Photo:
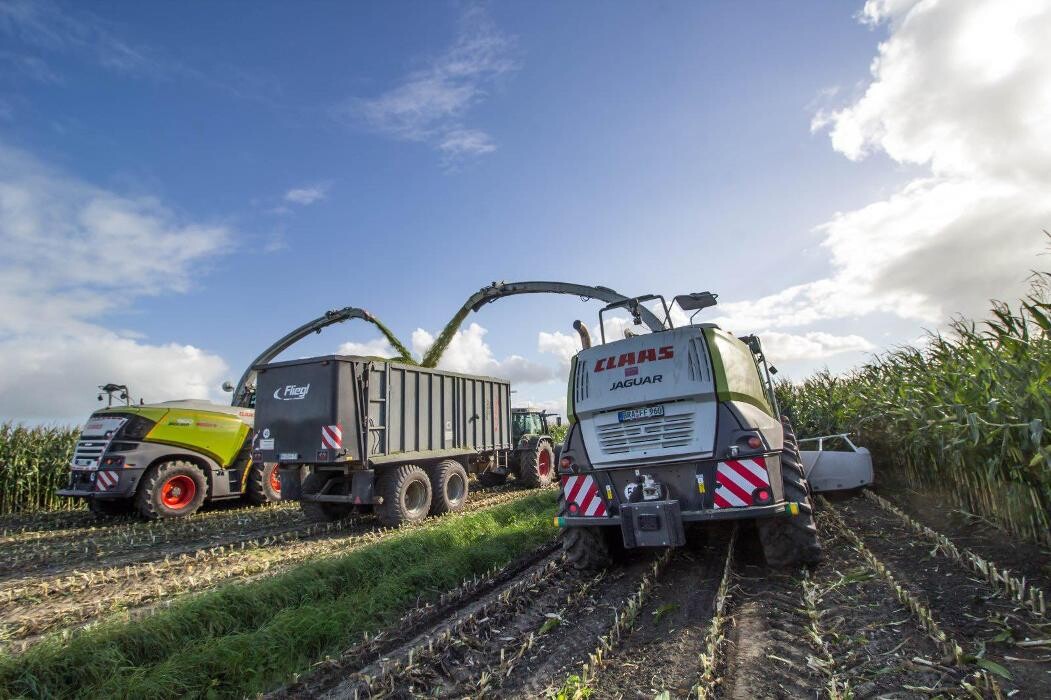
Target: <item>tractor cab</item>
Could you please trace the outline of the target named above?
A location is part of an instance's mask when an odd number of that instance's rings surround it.
[[[550,414],[545,411],[539,411],[528,409],[512,409],[512,438],[516,444],[524,438],[547,435],[551,433],[549,419],[555,418],[555,425],[561,426],[563,418],[554,414]]]

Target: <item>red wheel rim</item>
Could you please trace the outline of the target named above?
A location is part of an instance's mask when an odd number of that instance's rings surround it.
[[[271,488],[275,493],[280,494],[281,486],[280,476],[278,467],[275,464],[270,471],[269,476],[269,483]]]
[[[176,475],[163,484],[161,491],[161,499],[164,505],[176,510],[185,508],[193,502],[197,488],[195,481],[187,475]]]
[[[541,451],[539,457],[539,472],[541,476],[546,477],[550,474],[551,468],[551,455],[546,449]]]

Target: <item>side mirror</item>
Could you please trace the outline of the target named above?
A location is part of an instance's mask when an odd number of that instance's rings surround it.
[[[224,381],[221,387],[223,391],[229,393],[233,392],[235,388],[230,381],[226,380],[228,381]]]
[[[768,368],[768,369],[771,374],[771,375],[775,375],[779,372],[778,371],[776,367],[772,365],[771,364]]]
[[[686,294],[676,296],[674,300],[680,307],[683,311],[696,311],[716,305],[718,295],[707,291],[703,292]]]

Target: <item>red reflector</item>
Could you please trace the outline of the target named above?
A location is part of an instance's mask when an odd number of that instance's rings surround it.
[[[747,443],[750,449],[759,449],[762,447],[762,443],[761,439],[757,436],[752,436],[748,438]]]
[[[571,513],[575,513],[578,511],[578,507],[576,503],[571,503],[569,506],[569,510]]]
[[[753,502],[761,504],[769,503],[772,498],[770,491],[766,488],[758,488],[753,493]]]

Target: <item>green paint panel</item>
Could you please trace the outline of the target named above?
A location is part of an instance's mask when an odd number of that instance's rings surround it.
[[[722,401],[739,401],[755,405],[769,415],[774,414],[767,398],[754,358],[748,346],[729,333],[717,328],[705,328],[704,332],[713,364],[718,398]]]
[[[173,445],[200,452],[212,458],[224,468],[232,464],[242,447],[251,429],[236,416],[199,410],[177,409],[166,410],[167,415],[162,418],[146,436],[147,441]]]

